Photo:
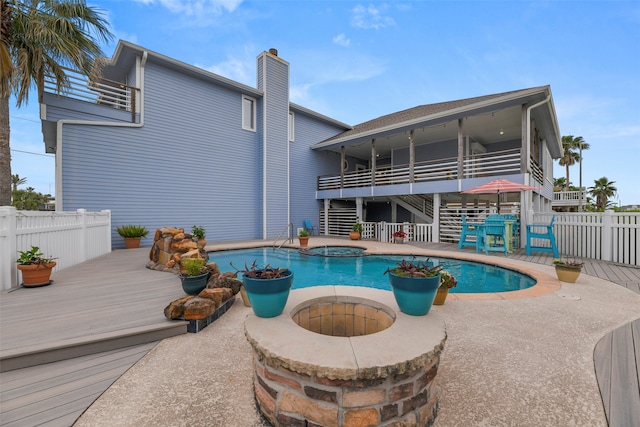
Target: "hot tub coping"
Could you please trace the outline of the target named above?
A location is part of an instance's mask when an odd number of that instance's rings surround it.
[[[442,317],[432,310],[427,316],[412,316],[402,313],[396,303],[392,292],[370,288],[350,286],[322,286],[292,290],[282,315],[272,318],[260,318],[251,313],[245,320],[245,334],[258,356],[266,358],[268,364],[282,367],[301,374],[328,378],[333,380],[342,379],[348,380],[386,377],[390,375],[401,374],[427,364],[442,351],[446,337],[445,325]],[[395,317],[395,321],[389,328],[373,334],[350,337],[334,337],[308,331],[294,322],[292,315],[308,300],[335,298],[336,302],[348,301],[350,297],[357,301],[370,300],[387,307]]]

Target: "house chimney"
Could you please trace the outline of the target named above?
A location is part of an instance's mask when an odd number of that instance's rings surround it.
[[[278,52],[277,49],[273,48],[270,48],[269,51],[269,53],[275,56],[278,56]]]

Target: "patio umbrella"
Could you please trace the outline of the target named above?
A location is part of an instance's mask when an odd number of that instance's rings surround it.
[[[504,179],[497,179],[475,187],[465,191],[462,191],[462,194],[491,194],[495,193],[498,194],[497,207],[498,213],[500,213],[500,193],[517,192],[521,191],[538,189],[540,188],[517,183]]]

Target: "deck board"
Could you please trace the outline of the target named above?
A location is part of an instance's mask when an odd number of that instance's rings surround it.
[[[0,355],[8,351],[17,351],[21,348],[53,346],[66,341],[79,341],[116,334],[126,330],[154,328],[171,322],[164,318],[163,311],[168,302],[184,295],[178,278],[171,274],[145,269],[149,248],[119,250],[53,274],[53,285],[40,288],[5,291],[0,294]],[[125,348],[113,349],[70,359],[0,373],[0,426],[48,425],[56,427],[71,425],[94,400],[133,364],[147,353],[158,341],[139,345],[134,336]],[[604,336],[594,350],[594,363],[607,418],[613,417],[610,426],[640,425],[640,397],[640,319]],[[585,259],[584,273],[614,282],[640,294],[640,269],[611,263]],[[553,257],[550,253],[534,253],[528,258],[522,248],[507,257],[551,266]],[[419,246],[458,252],[455,244],[439,243]],[[631,376],[635,381],[623,380]]]

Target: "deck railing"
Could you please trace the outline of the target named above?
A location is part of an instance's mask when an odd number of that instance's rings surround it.
[[[123,83],[102,78],[92,80],[75,70],[65,68],[69,85],[61,90],[59,95],[69,98],[107,106],[132,112],[132,116],[135,117],[136,109],[136,98],[139,88],[129,86]],[[45,92],[54,94],[58,94],[55,82],[51,77],[45,77]]]
[[[80,209],[75,212],[53,212],[19,211],[12,207],[0,207],[0,290],[9,289],[17,286],[20,282],[20,274],[16,267],[16,260],[19,251],[28,250],[32,246],[38,246],[44,255],[56,258],[55,272],[107,253],[111,252],[111,212],[107,210],[99,212],[88,212],[84,209]]]
[[[343,176],[339,175],[318,176],[318,190],[327,190],[331,189],[365,187],[381,185],[403,184],[411,182],[411,172],[408,164],[377,167],[372,181],[372,169],[345,172]],[[495,152],[466,156],[463,165],[464,177],[489,176],[520,172],[520,148]],[[458,179],[458,157],[452,157],[426,161],[415,162],[413,176],[413,182],[441,181],[441,180]]]
[[[586,191],[558,191],[553,193],[553,197],[552,206],[578,206],[582,199],[582,204],[586,206]]]

